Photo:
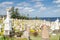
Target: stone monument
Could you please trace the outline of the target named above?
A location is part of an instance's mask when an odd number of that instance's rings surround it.
[[[4,35],[10,35],[10,33],[12,30],[12,22],[10,18],[11,17],[10,8],[8,8],[7,11],[7,16],[5,20],[4,21],[4,26],[5,24],[4,29]]]
[[[41,28],[42,32],[41,30],[41,34],[42,40],[49,40],[49,36],[48,27],[47,25],[42,25]]]

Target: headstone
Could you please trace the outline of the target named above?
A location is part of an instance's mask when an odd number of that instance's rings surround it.
[[[49,40],[49,36],[48,27],[47,25],[43,25],[42,27],[41,25],[41,29],[42,31],[41,32],[42,40]]]

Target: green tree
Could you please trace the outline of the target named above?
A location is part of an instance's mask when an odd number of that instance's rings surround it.
[[[18,10],[18,8],[15,9],[13,6],[10,11],[11,11],[11,18],[23,19],[28,19],[29,13],[27,16],[23,15],[21,16]]]
[[[18,8],[14,9],[14,7],[12,7],[11,10],[11,18],[19,18],[19,16],[20,16],[18,12]]]

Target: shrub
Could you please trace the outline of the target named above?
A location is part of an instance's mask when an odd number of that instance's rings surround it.
[[[34,33],[35,31],[36,30],[30,29],[30,33]]]
[[[38,32],[35,31],[33,34],[35,37],[38,36]]]
[[[16,33],[17,37],[21,37],[23,33],[22,31],[20,32],[18,32]]]

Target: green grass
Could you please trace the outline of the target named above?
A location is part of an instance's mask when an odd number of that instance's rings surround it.
[[[39,36],[36,37],[32,36],[31,35],[31,39],[34,40],[41,40],[41,37]]]
[[[59,35],[54,35],[56,36],[51,35],[50,38],[50,40],[59,40]],[[33,37],[35,36],[30,36],[31,40],[41,40],[41,36]],[[3,36],[0,36],[0,40],[18,40],[15,38],[8,38],[4,39]],[[20,38],[20,40],[21,40],[21,39]],[[24,40],[25,40],[25,39],[24,38]]]
[[[59,34],[57,35],[53,36],[55,35],[52,35],[50,36],[50,40],[59,40]],[[34,40],[41,40],[41,37],[39,36],[36,37],[32,36],[31,35],[31,39]]]
[[[51,35],[50,40],[59,40],[59,35]]]

